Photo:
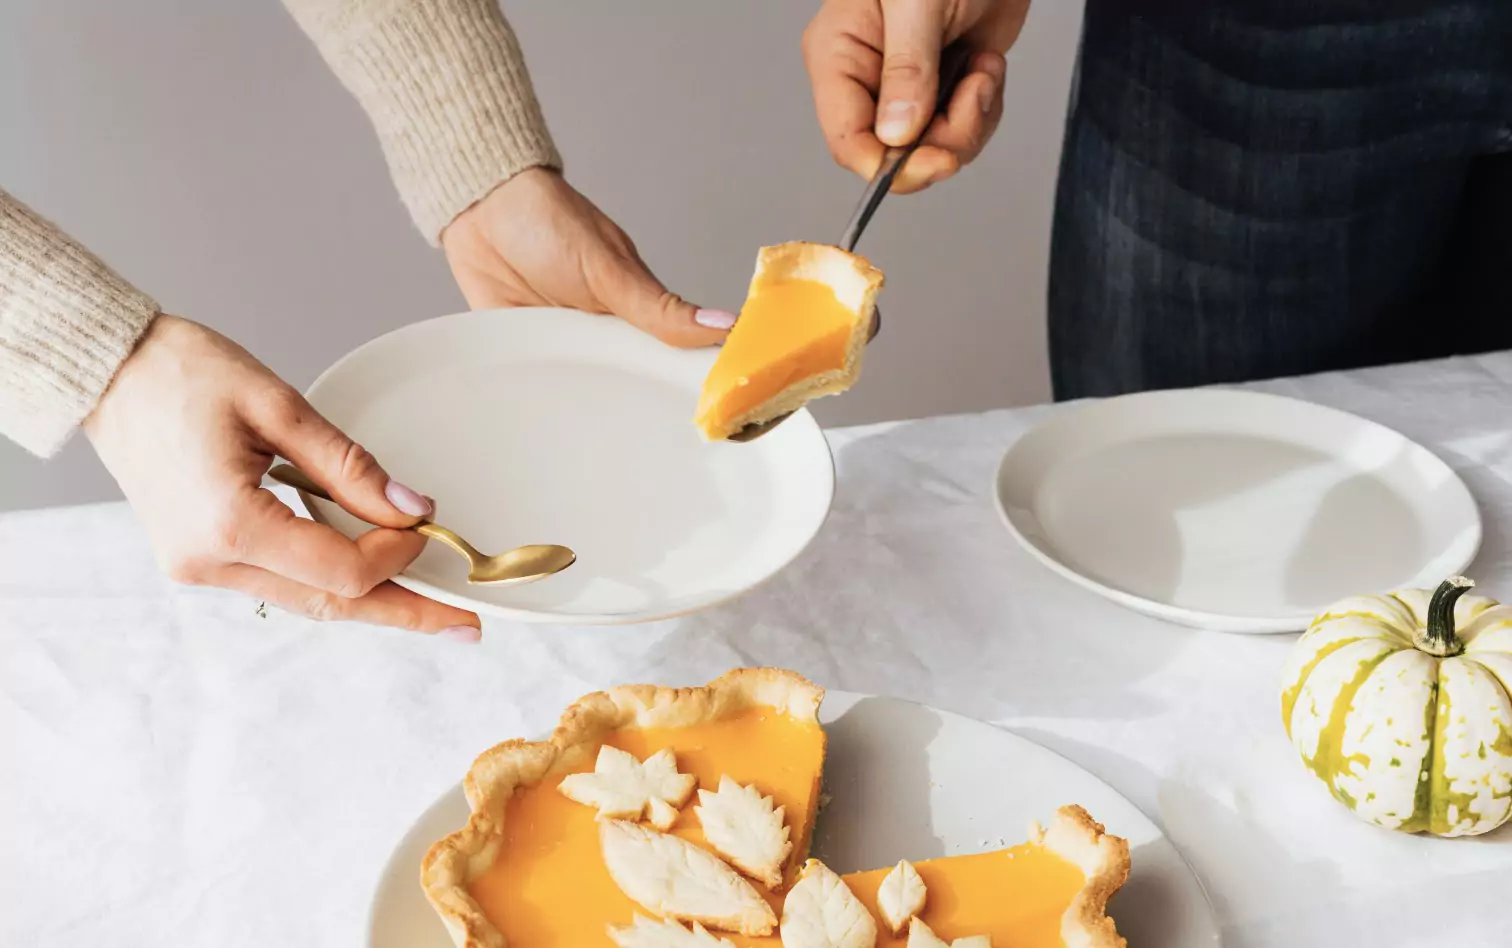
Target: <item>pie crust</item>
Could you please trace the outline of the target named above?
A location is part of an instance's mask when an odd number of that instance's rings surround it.
[[[1131,866],[1128,840],[1111,835],[1079,805],[1068,805],[1057,810],[1048,828],[1032,827],[1029,839],[1080,868],[1084,876],[1084,883],[1062,917],[1061,936],[1066,948],[1126,948],[1127,941],[1117,933],[1114,920],[1106,914],[1107,902],[1127,881]]]
[[[420,881],[424,892],[459,948],[504,948],[506,941],[469,892],[469,886],[493,866],[502,848],[506,805],[516,791],[583,764],[609,734],[620,729],[679,728],[715,722],[751,709],[770,708],[800,722],[818,724],[818,710],[825,692],[796,673],[772,668],[736,669],[701,687],[678,689],[646,685],[623,686],[587,695],[567,708],[553,734],[545,741],[508,740],[484,752],[474,762],[462,784],[472,812],[465,827],[432,845],[422,864]],[[807,858],[808,833],[788,857],[792,866]]]
[[[884,876],[877,894],[878,909],[883,921],[895,937],[909,929],[911,918],[922,912],[927,901],[927,888],[911,862],[901,859],[893,869]]]

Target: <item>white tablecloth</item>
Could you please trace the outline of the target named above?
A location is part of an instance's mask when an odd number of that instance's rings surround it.
[[[1369,945],[1480,948],[1512,945],[1512,826],[1475,840],[1405,837],[1368,826],[1334,804],[1297,762],[1278,721],[1277,671],[1293,636],[1235,636],[1189,631],[1132,615],[1051,575],[1015,546],[995,517],[988,492],[1001,451],[1052,407],[833,431],[839,478],[834,513],[818,542],[784,575],[737,603],[678,621],[609,630],[488,625],[481,647],[356,626],[322,626],[285,616],[255,617],[251,601],[218,591],[178,589],[160,577],[129,509],[116,504],[0,516],[0,946],[347,946],[361,943],[368,897],[388,851],[418,813],[463,773],[474,754],[500,739],[547,729],[562,706],[584,692],[627,681],[699,683],[737,664],[781,664],[836,689],[899,695],[1004,725],[1063,754],[1108,781],[1162,825],[1205,882],[1231,948]],[[1437,451],[1468,483],[1486,517],[1485,546],[1471,573],[1488,593],[1512,596],[1507,529],[1512,522],[1512,354],[1265,384],[1262,388],[1330,404],[1388,424]]]

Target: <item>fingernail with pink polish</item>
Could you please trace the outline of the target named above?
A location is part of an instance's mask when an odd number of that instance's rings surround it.
[[[385,489],[385,495],[388,500],[396,509],[405,514],[418,517],[429,516],[435,509],[425,496],[405,485],[395,480],[390,480]]]
[[[475,627],[467,626],[454,626],[437,631],[436,636],[463,642],[476,643],[481,640],[481,630]]]
[[[916,107],[913,103],[895,100],[882,107],[879,111],[879,117],[876,129],[877,134],[886,144],[899,144],[901,139],[908,133],[911,119]]]
[[[735,324],[738,317],[734,314],[726,311],[714,309],[699,309],[695,314],[694,319],[698,324],[707,328],[719,330],[730,330]]]

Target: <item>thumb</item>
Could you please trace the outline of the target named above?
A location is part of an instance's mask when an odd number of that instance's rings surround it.
[[[615,257],[602,275],[600,301],[607,310],[667,344],[684,348],[708,346],[720,343],[734,324],[735,314],[720,310],[701,308],[670,292],[645,266],[638,258]]]
[[[928,2],[884,2],[883,43],[883,60],[878,102],[876,136],[887,146],[903,146],[922,135],[933,117],[937,94],[940,53],[943,46],[945,25],[943,4],[935,0]]]
[[[244,414],[250,426],[268,445],[328,491],[340,506],[362,519],[379,526],[402,528],[432,514],[435,507],[427,497],[390,477],[373,455],[317,412],[297,391],[282,386],[266,397],[252,399]]]

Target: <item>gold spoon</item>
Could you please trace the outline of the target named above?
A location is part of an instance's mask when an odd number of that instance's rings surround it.
[[[477,585],[513,585],[531,582],[564,570],[576,561],[574,550],[560,545],[531,545],[521,546],[494,556],[486,556],[454,532],[434,522],[423,521],[411,528],[426,537],[440,541],[467,559],[470,567],[467,582]],[[334,502],[330,494],[302,472],[292,466],[279,464],[268,471],[268,476],[279,482],[325,500]]]
[[[888,148],[877,171],[867,185],[837,247],[852,253],[862,233],[882,200],[888,193],[895,177],[923,140],[922,132],[917,139],[907,145]],[[972,54],[970,49],[960,40],[942,50],[936,112],[940,114],[945,111],[957,85],[964,76]],[[746,425],[726,438],[729,442],[746,443],[762,436],[794,414],[789,412],[765,421]],[[868,345],[880,331],[881,319],[880,309],[875,308],[867,340]]]

